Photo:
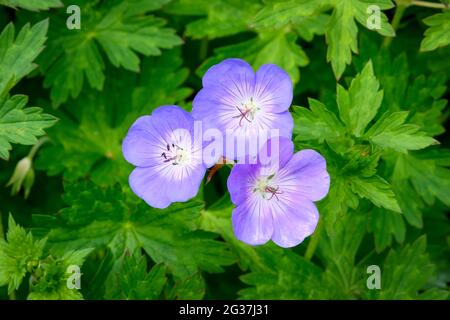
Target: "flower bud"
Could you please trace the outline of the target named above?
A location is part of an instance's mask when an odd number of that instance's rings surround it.
[[[30,192],[31,188],[34,183],[34,178],[35,176],[33,168],[32,161],[29,157],[25,157],[17,163],[16,167],[12,176],[6,186],[12,186],[11,195],[15,195],[21,190],[23,185],[25,193],[25,198],[27,198]]]

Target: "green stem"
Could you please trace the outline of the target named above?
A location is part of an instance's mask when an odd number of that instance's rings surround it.
[[[208,52],[208,39],[203,37],[200,43],[199,54],[199,58],[200,62],[202,62],[207,58]]]
[[[440,9],[444,9],[448,8],[448,5],[442,3],[438,3],[423,1],[412,1],[411,4],[412,5],[424,7],[431,8]]]
[[[320,218],[318,224],[314,233],[311,238],[305,253],[304,258],[309,261],[313,256],[317,247],[323,228],[322,218]]]
[[[28,157],[29,157],[31,161],[35,155],[42,145],[50,140],[47,136],[40,138],[38,142],[33,146],[28,155]]]
[[[16,296],[16,292],[15,290],[13,291],[9,294],[9,300],[17,300]]]
[[[400,5],[402,4],[398,5],[397,4],[395,11],[393,19],[391,23],[392,26],[395,31],[398,29],[400,22],[405,10],[408,7],[405,5]],[[388,47],[392,41],[393,37],[386,37],[384,40],[383,45],[384,47]]]
[[[3,219],[1,210],[0,212],[0,239],[4,239],[5,237],[5,235],[3,225]]]

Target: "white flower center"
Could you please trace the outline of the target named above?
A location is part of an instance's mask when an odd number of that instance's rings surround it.
[[[190,153],[187,149],[180,146],[174,143],[170,144],[167,144],[166,149],[168,151],[164,151],[161,155],[162,158],[164,163],[171,163],[174,165],[184,165],[190,162],[191,158],[191,154]]]
[[[275,186],[272,180],[274,176],[273,174],[267,177],[263,177],[257,180],[254,188],[253,191],[259,193],[263,199],[267,200],[271,200],[275,198],[276,200],[280,200],[279,199],[278,195],[282,194],[282,191],[280,191],[278,186]]]
[[[238,118],[239,120],[239,126],[242,126],[244,121],[251,122],[254,120],[257,112],[260,109],[255,102],[252,96],[244,102],[242,102],[240,106],[236,106],[236,110],[237,109],[239,113],[238,115],[233,117],[234,118]]]

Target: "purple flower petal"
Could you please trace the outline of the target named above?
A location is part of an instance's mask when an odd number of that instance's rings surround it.
[[[234,204],[239,205],[250,196],[253,190],[255,182],[259,174],[260,166],[255,164],[256,165],[235,165],[231,171],[227,181],[227,186],[230,193],[231,199]]]
[[[232,223],[235,235],[239,240],[252,245],[258,245],[263,244],[270,240],[273,232],[272,214],[264,204],[264,203],[253,197],[238,205],[233,211],[232,216]]]
[[[241,98],[234,94],[230,94],[226,89],[217,85],[205,87],[198,92],[194,99],[193,104],[192,114],[195,119],[203,121],[203,129],[206,130],[212,127],[217,128],[224,132],[228,127],[230,122],[236,114],[236,106],[240,105]]]
[[[176,129],[186,129],[193,137],[193,118],[189,113],[176,106],[162,106],[153,111],[152,116],[143,116],[137,119],[128,132],[122,144],[122,151],[124,156],[127,161],[136,166],[153,166],[161,162],[161,153],[165,151],[168,139]]]
[[[258,162],[262,167],[261,174],[270,175],[277,172],[289,162],[293,156],[294,152],[294,146],[293,142],[289,139],[284,137],[275,137],[268,140],[260,150],[258,154]]]
[[[123,155],[128,162],[136,166],[149,166],[156,165],[160,154],[152,147],[157,145],[162,138],[159,133],[155,134],[152,121],[150,116],[144,116],[139,118],[138,118],[129,130],[127,135],[123,142],[122,147]]]
[[[271,129],[277,129],[279,133],[278,134],[279,136],[284,137],[290,139],[292,138],[292,133],[294,125],[294,121],[292,115],[288,110],[284,112],[280,113],[273,114],[275,113],[268,113],[262,118],[261,122],[270,123]]]
[[[142,199],[148,204],[153,207],[162,209],[168,207],[171,202],[168,197],[167,193],[167,189],[166,185],[161,185],[161,179],[159,174],[157,174],[157,169],[150,170],[147,168],[137,167],[132,172],[129,177],[129,184],[132,190],[136,195]]]
[[[288,110],[293,100],[293,86],[292,81],[288,74],[282,69],[276,65],[272,64],[265,64],[259,68],[256,74],[255,90],[255,98],[266,111],[269,112],[279,113]]]
[[[184,202],[196,196],[206,171],[204,167],[200,166],[182,169],[169,167],[165,165],[159,165],[161,166],[144,168],[139,167],[134,170],[130,176],[129,181],[130,186],[134,193],[144,200],[151,206],[157,208],[165,208],[173,202]]]
[[[295,175],[297,178],[299,187],[298,194],[312,201],[318,201],[324,198],[328,193],[330,185],[330,177],[326,169],[326,160],[317,151],[306,149],[308,150],[303,150],[295,154],[287,164],[284,169],[289,175]]]
[[[163,129],[165,131],[172,131],[181,128],[193,130],[193,119],[192,115],[188,112],[175,105],[170,105],[168,106],[162,106],[158,108],[153,111],[151,116],[156,125],[155,127],[159,129]]]
[[[273,210],[273,230],[272,241],[281,247],[287,248],[295,246],[301,243],[307,237],[313,233],[318,223],[319,215],[315,204],[307,199],[294,194],[295,195],[283,196],[283,201],[276,202],[276,201],[271,202]]]
[[[224,60],[220,63],[211,67],[205,74],[202,79],[203,87],[217,86],[221,86],[231,93],[239,97],[244,97],[253,92],[253,90],[255,75],[251,66],[244,60],[231,58]]]

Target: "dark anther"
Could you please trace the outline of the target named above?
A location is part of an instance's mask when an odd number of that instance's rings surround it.
[[[178,158],[176,156],[169,158],[164,158],[167,160],[164,160],[164,164],[165,163],[176,160]]]
[[[175,146],[178,150],[182,150],[184,149],[176,144],[172,143],[172,147],[175,148]]]

